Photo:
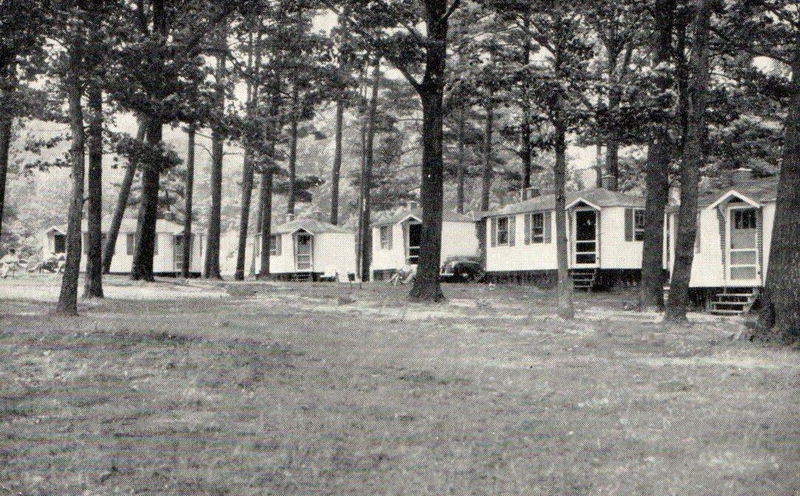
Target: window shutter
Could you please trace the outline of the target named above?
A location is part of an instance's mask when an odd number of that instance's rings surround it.
[[[130,233],[129,232],[126,236],[126,254],[129,255],[133,255],[135,247],[134,234]]]
[[[497,219],[493,217],[492,219],[491,217],[490,228],[491,246],[494,247],[497,245]]]
[[[276,256],[281,256],[282,254],[282,235],[277,233],[276,238]]]
[[[88,233],[82,233],[82,250],[84,254],[88,254]]]
[[[388,233],[387,240],[388,238],[387,246],[388,250],[392,250],[393,244],[393,225],[390,225],[386,227]]]
[[[544,221],[543,219],[544,227],[544,243],[551,243],[552,239],[551,233],[552,223],[552,212],[548,211],[544,213]]]
[[[515,244],[515,224],[516,216],[510,216],[508,222],[508,226],[509,232],[508,236],[509,242],[509,246],[514,246]]]
[[[532,214],[525,214],[524,219],[524,241],[525,245],[530,244],[531,240],[531,220]]]
[[[634,225],[634,209],[626,208],[625,211],[625,241],[633,241]]]

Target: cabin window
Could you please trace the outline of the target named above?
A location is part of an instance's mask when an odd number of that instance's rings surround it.
[[[278,234],[270,236],[270,256],[280,256],[281,252],[281,236]]]
[[[497,244],[501,246],[505,246],[509,244],[509,217],[501,217],[497,219],[497,234],[496,238],[497,240]]]
[[[134,254],[135,246],[135,234],[133,233],[128,233],[126,236],[126,254],[130,256]]]
[[[645,211],[642,209],[636,209],[634,212],[634,237],[635,241],[641,241],[644,239],[645,227]]]
[[[380,243],[381,249],[388,250],[392,250],[392,226],[388,225],[389,226],[380,226],[379,231]]]
[[[66,252],[66,236],[63,234],[54,234],[54,253],[59,254]]]
[[[734,224],[735,229],[757,229],[756,211],[753,209],[748,209],[746,210],[736,210],[733,212]]]
[[[531,227],[531,243],[545,243],[545,236],[544,213],[535,213],[531,215],[530,225]]]

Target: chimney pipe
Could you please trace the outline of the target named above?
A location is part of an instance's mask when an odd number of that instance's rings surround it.
[[[286,222],[290,222],[294,220],[295,216],[293,213],[287,213],[286,216]]]
[[[754,176],[753,169],[744,167],[742,167],[733,171],[731,178],[733,183],[737,183],[748,180],[753,179]]]
[[[541,190],[537,187],[528,187],[521,190],[521,197],[522,201],[523,201],[537,197],[541,195]]]
[[[607,189],[612,189],[611,187],[614,180],[614,177],[609,175],[603,175],[601,180],[602,188]]]
[[[407,202],[407,208],[412,210],[415,209],[419,208],[419,203],[415,200],[411,200]]]

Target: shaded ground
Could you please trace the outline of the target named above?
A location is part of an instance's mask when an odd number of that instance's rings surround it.
[[[655,317],[623,310],[631,294],[578,295],[578,320],[566,323],[554,317],[554,295],[527,287],[447,286],[448,304],[431,306],[405,303],[405,288],[377,285],[226,283],[210,285],[198,281],[144,285],[113,278],[107,285],[110,300],[82,305],[80,318],[49,317],[56,279],[47,277],[0,282],[0,493],[23,494],[458,494],[748,494],[780,495],[800,493],[800,354],[791,350],[730,339],[742,329],[741,321],[694,314],[689,328],[664,328]]]

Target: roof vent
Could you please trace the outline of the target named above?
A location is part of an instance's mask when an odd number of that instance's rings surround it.
[[[528,187],[521,190],[521,201],[523,201],[540,196],[542,191],[537,187]]]
[[[731,178],[733,183],[737,183],[749,180],[754,178],[754,171],[750,168],[742,167],[733,171]]]
[[[607,189],[612,191],[616,190],[617,184],[616,178],[611,175],[604,175],[601,179],[602,188]]]

